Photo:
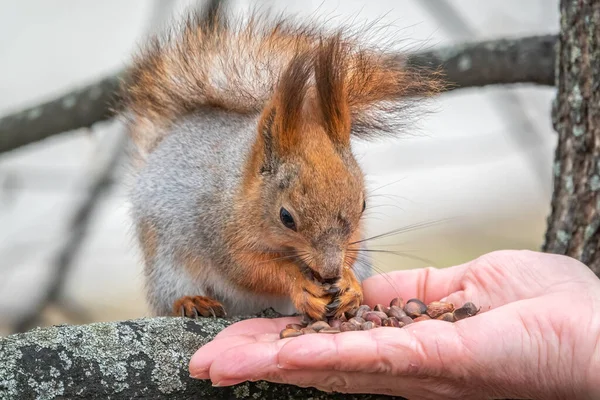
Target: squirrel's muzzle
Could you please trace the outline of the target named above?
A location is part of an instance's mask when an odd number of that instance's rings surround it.
[[[344,251],[338,248],[332,246],[321,250],[317,256],[316,254],[313,258],[315,261],[311,268],[323,281],[334,279],[341,277],[343,269],[344,257]]]

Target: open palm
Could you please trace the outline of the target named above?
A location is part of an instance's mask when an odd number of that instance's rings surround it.
[[[470,301],[482,307],[478,315],[454,323],[432,320],[411,324],[401,329],[383,327],[367,331],[355,331],[332,335],[308,335],[285,339],[279,339],[279,332],[286,324],[296,322],[298,318],[255,319],[239,322],[222,331],[214,340],[197,351],[190,363],[190,375],[200,379],[209,379],[220,387],[245,381],[265,380],[337,392],[393,394],[411,399],[552,398],[599,398],[600,388],[600,281],[586,266],[571,258],[526,251],[502,251],[489,254],[466,264],[441,270],[431,268],[396,272],[370,278],[363,283],[366,304],[386,303],[399,294],[405,298],[417,297],[427,302],[444,299],[457,305]]]

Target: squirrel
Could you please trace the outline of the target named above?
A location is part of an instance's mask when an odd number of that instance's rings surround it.
[[[440,83],[435,76],[407,66],[404,58],[396,53],[360,43],[359,36],[342,27],[329,32],[322,24],[254,13],[246,20],[233,20],[218,12],[206,19],[202,13],[191,13],[167,36],[150,38],[134,56],[122,88],[123,115],[135,154],[135,173],[131,195],[131,215],[143,257],[147,301],[154,315],[182,315],[190,318],[247,315],[271,308],[283,314],[301,314],[314,320],[338,316],[363,302],[362,282],[373,273],[363,228],[366,199],[365,176],[352,151],[351,139],[371,139],[398,134],[406,123],[406,110],[439,91]]]

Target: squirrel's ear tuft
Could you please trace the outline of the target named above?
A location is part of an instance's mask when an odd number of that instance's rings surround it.
[[[293,152],[297,148],[302,128],[302,118],[311,70],[310,58],[308,53],[300,53],[293,58],[288,67],[281,76],[277,87],[271,100],[263,111],[258,127],[259,140],[263,145],[264,161],[263,170],[272,170],[280,159]]]
[[[348,98],[347,72],[348,64],[348,55],[339,34],[320,42],[316,52],[315,60],[315,79],[319,109],[322,118],[321,122],[330,138],[335,145],[346,147],[350,145],[351,122],[351,113]]]

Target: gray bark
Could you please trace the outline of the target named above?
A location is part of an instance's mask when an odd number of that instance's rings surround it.
[[[442,69],[450,85],[445,90],[450,90],[489,85],[525,83],[554,86],[554,46],[557,37],[550,35],[510,39],[485,41],[446,47],[431,51],[415,54],[409,57],[409,66],[419,68]],[[0,153],[12,150],[28,144],[37,142],[57,134],[91,126],[96,123],[112,118],[119,107],[118,89],[120,80],[125,79],[125,71],[52,100],[17,113],[0,118]]]
[[[0,339],[0,400],[55,399],[266,399],[359,399],[370,400],[391,398],[383,395],[346,395],[327,393],[314,389],[263,382],[246,382],[232,387],[218,388],[212,387],[210,381],[195,380],[189,377],[188,362],[194,352],[213,338],[220,331],[234,322],[251,317],[224,319],[206,319],[195,321],[190,319],[164,317],[74,326],[59,326],[40,328]],[[270,318],[280,316],[271,310],[267,310],[258,316]]]
[[[554,188],[551,214],[548,219],[548,226],[543,251],[567,255],[580,260],[600,276],[600,3],[596,0],[560,0],[561,22],[557,54],[557,91],[552,114],[554,127],[558,134],[558,143],[555,155],[554,174]]]

